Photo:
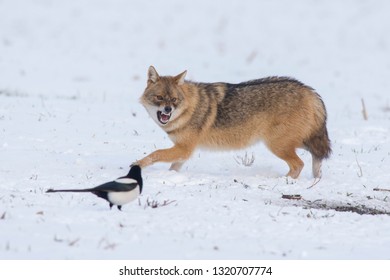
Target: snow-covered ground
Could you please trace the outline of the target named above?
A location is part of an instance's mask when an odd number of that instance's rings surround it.
[[[390,191],[390,158],[390,1],[305,1],[192,1],[168,0],[162,1],[90,0],[0,0],[0,259],[390,259]],[[149,65],[154,65],[161,74],[173,75],[187,69],[189,79],[207,82],[218,81],[237,82],[273,75],[292,76],[315,88],[323,97],[329,114],[328,127],[333,146],[333,156],[323,164],[323,179],[312,187],[310,154],[300,151],[306,165],[298,180],[286,179],[287,166],[260,144],[243,151],[223,152],[197,151],[180,173],[168,171],[168,164],[157,164],[143,170],[145,189],[138,202],[123,206],[123,213],[109,208],[105,201],[90,194],[45,194],[47,188],[82,188],[94,186],[126,174],[129,164],[156,149],[171,146],[171,142],[150,118],[138,101],[146,82],[146,72]],[[239,163],[244,154],[255,157],[254,163],[248,167]],[[336,211],[336,209],[386,213],[375,215]],[[283,195],[301,195],[301,200],[281,199]],[[362,98],[368,114],[368,121],[362,118]]]

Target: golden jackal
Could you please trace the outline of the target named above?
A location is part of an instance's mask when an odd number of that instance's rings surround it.
[[[183,164],[192,154],[196,147],[206,147],[212,149],[239,149],[247,147],[259,141],[263,141],[272,152],[287,163],[290,169],[287,175],[293,178],[298,177],[304,165],[303,161],[296,155],[296,148],[305,148],[312,154],[312,167],[313,177],[321,177],[321,162],[330,155],[331,149],[326,126],[326,109],[320,96],[310,87],[294,79],[285,77],[270,77],[236,84],[222,83],[198,83],[185,80],[186,71],[176,76],[159,76],[154,67],[149,66],[147,86],[141,98],[141,102],[155,122],[165,131],[174,143],[173,148],[157,150],[137,162],[142,168],[157,162],[170,162],[172,170],[179,170]]]

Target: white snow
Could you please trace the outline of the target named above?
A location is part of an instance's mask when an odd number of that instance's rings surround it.
[[[390,212],[390,192],[372,189],[390,189],[390,1],[347,1],[192,1],[169,0],[161,1],[89,0],[56,1],[52,0],[0,0],[0,259],[390,259],[390,215],[368,215],[303,207],[302,201],[282,199],[282,194],[301,195],[303,199],[334,206],[361,206]],[[313,186],[310,154],[299,151],[306,165],[298,180],[286,179],[287,165],[273,155],[261,144],[241,151],[223,152],[197,151],[180,173],[168,170],[170,164],[157,164],[143,170],[144,188],[139,200],[124,206],[122,212],[109,208],[106,201],[86,193],[45,194],[48,188],[83,188],[92,187],[126,174],[131,163],[158,148],[166,148],[172,145],[168,137],[153,121],[138,101],[146,84],[147,68],[153,64],[161,75],[176,75],[187,69],[189,79],[205,82],[221,81],[238,82],[273,75],[294,77],[315,88],[323,98],[328,110],[328,127],[333,146],[333,155],[322,167],[323,179]],[[246,153],[255,157],[253,165],[246,167],[239,163]],[[368,120],[363,120],[361,99],[366,105]]]

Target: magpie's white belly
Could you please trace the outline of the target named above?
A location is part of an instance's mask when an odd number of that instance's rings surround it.
[[[139,195],[139,188],[136,188],[131,191],[127,192],[112,192],[108,193],[108,198],[111,203],[115,205],[123,205],[128,203],[136,199]]]

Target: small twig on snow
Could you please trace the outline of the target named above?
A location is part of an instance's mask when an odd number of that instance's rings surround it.
[[[373,191],[379,191],[390,192],[390,189],[378,188],[374,188]]]
[[[80,240],[80,238],[76,238],[75,240],[68,242],[68,245],[72,247],[73,246]]]
[[[159,201],[155,200],[149,200],[149,198],[147,198],[146,201],[146,203],[144,207],[146,210],[146,207],[156,208],[166,206],[172,203],[176,202],[176,200],[164,200],[161,204]]]
[[[306,189],[309,189],[313,187],[318,184],[321,180],[321,176],[320,178],[315,178],[313,184]]]
[[[297,200],[301,200],[302,198],[302,196],[298,194],[291,195],[287,195],[283,194],[282,197],[282,199]]]

